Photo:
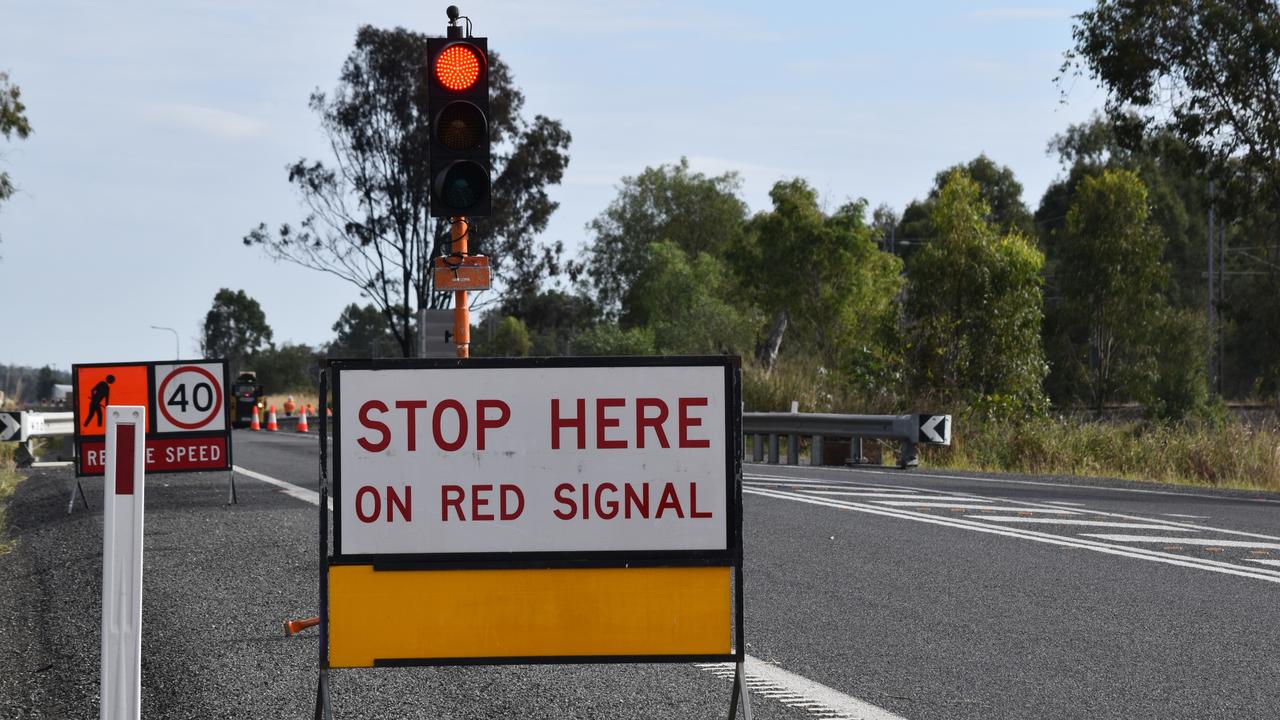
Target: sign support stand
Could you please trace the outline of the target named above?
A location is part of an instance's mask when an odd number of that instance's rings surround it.
[[[320,375],[320,445],[318,475],[318,614],[317,681],[313,720],[333,720],[330,677],[332,670],[344,668],[449,665],[472,665],[595,662],[620,663],[731,662],[735,665],[728,720],[752,720],[747,674],[745,670],[744,591],[742,539],[742,459],[741,380],[736,358],[713,357],[664,358],[654,362],[644,359],[610,360],[598,366],[589,360],[549,359],[518,361],[492,361],[485,359],[460,362],[444,360],[368,361],[332,360]],[[512,560],[504,555],[494,563],[493,553],[474,552],[472,557],[455,551],[444,554],[399,552],[416,564],[374,545],[374,551],[361,555],[362,546],[350,539],[361,536],[344,522],[342,498],[350,498],[351,489],[343,486],[342,460],[353,441],[346,428],[334,426],[334,446],[330,449],[329,409],[377,397],[381,386],[395,386],[398,392],[411,393],[439,373],[457,374],[460,380],[482,372],[492,375],[484,378],[491,388],[501,388],[504,377],[509,386],[516,372],[530,367],[539,371],[542,379],[537,392],[554,396],[561,385],[579,393],[583,383],[595,383],[620,395],[630,391],[646,398],[656,393],[649,388],[660,382],[670,396],[665,402],[675,404],[680,397],[679,413],[686,413],[685,398],[691,408],[709,405],[721,409],[693,418],[694,437],[686,439],[686,429],[680,429],[680,450],[707,449],[706,457],[696,456],[696,463],[706,478],[724,477],[724,490],[711,493],[714,498],[725,492],[724,505],[712,505],[712,510],[723,506],[724,527],[702,544],[689,541],[687,549],[605,548],[583,568],[581,556],[575,556],[573,565],[559,566],[559,550]],[[657,609],[651,614],[667,613],[674,618],[696,617],[686,611],[686,606],[675,607],[666,600],[670,594],[654,593],[652,601],[629,585],[646,577],[689,589],[690,597],[703,598],[707,608],[697,618],[715,618],[704,623],[713,629],[702,639],[681,636],[678,642],[667,640],[672,650],[663,655],[646,646],[644,653],[627,652],[632,646],[614,639],[615,627],[648,628],[630,616],[609,619],[599,627],[585,625],[584,638],[592,631],[607,639],[595,645],[603,649],[591,653],[575,647],[571,653],[555,652],[561,646],[543,639],[513,643],[513,638],[519,639],[520,628],[510,629],[498,618],[465,618],[473,626],[492,629],[503,628],[503,649],[520,648],[525,652],[489,653],[483,642],[450,646],[463,648],[451,655],[425,644],[379,652],[392,646],[382,639],[361,646],[367,628],[361,624],[365,619],[392,617],[396,611],[367,600],[381,592],[377,581],[389,574],[378,570],[397,570],[410,580],[428,579],[446,584],[442,588],[431,588],[423,592],[442,594],[488,593],[500,601],[504,596],[479,585],[457,585],[456,573],[433,573],[449,579],[426,578],[441,567],[452,569],[462,568],[507,573],[508,577],[494,575],[496,580],[521,584],[523,571],[531,569],[564,574],[561,582],[572,587],[571,574],[612,573],[621,568],[639,580],[609,580]],[[571,607],[577,599],[529,585],[535,591],[519,596],[527,602],[529,597],[550,607]],[[508,407],[498,419],[479,402],[499,403],[495,400],[477,400],[477,418],[504,428],[514,414]],[[627,375],[645,379],[630,381],[634,387],[600,379],[620,367],[646,369]],[[700,499],[691,483],[689,510],[698,518],[714,517],[713,511],[697,514]],[[400,606],[425,608],[416,592],[395,591],[406,598]],[[508,427],[507,433],[525,432],[541,418]],[[447,401],[463,409],[473,398],[462,395]],[[721,645],[714,628],[733,635],[731,641]],[[579,400],[579,415],[585,428],[585,401]],[[379,566],[378,557],[395,556],[386,566]],[[712,438],[719,437],[722,421],[725,441],[713,444]],[[363,483],[378,474],[365,468]],[[504,389],[491,389],[489,397],[501,397]],[[512,398],[523,398],[521,390],[509,390]],[[412,637],[436,637],[416,630]],[[688,385],[697,381],[696,389],[682,389],[681,383]],[[332,493],[339,497],[331,512]],[[661,423],[650,412],[645,419]],[[364,516],[357,516],[360,522],[370,522]],[[586,592],[587,601],[597,597]],[[574,632],[575,625],[561,632]],[[408,503],[408,485],[403,496]],[[652,630],[658,637],[663,628]],[[409,505],[403,512],[407,522]],[[466,306],[460,302],[454,312]],[[725,532],[722,546],[719,532]],[[330,471],[330,451],[334,456]],[[386,445],[391,442],[388,429]],[[364,577],[366,567],[371,577]]]
[[[731,699],[728,720],[737,720],[739,703],[741,701],[742,720],[752,720],[752,716],[749,699],[749,693],[746,682],[746,676],[743,662],[737,662],[735,668],[733,687],[733,693]]]
[[[238,504],[238,501],[236,493],[235,478],[234,470],[228,472],[228,480],[229,484],[228,489],[228,505]]]
[[[70,494],[66,514],[70,515],[74,511],[75,505],[75,500],[78,493],[86,511],[89,507],[80,482],[79,477],[73,478],[73,485]]]
[[[328,528],[329,484],[327,472],[328,458],[328,370],[321,370],[319,401],[319,419],[320,447],[318,477],[319,491],[318,515],[319,519],[318,600],[319,609],[318,680],[314,720],[332,720],[332,711],[329,687],[328,568]]]

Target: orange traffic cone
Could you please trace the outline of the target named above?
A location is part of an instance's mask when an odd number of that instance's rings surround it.
[[[251,423],[249,429],[253,431],[257,431],[261,430],[259,411],[257,406],[255,405],[253,409],[253,414]]]
[[[283,624],[286,635],[290,636],[295,635],[302,630],[319,624],[319,616],[298,620],[285,620]]]
[[[278,426],[277,422],[275,406],[271,405],[268,409],[266,431],[278,431]]]
[[[301,433],[308,433],[309,429],[307,419],[307,411],[304,407],[301,412],[296,428],[296,432]]]

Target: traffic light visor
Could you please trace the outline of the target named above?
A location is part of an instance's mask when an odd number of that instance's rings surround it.
[[[482,110],[474,104],[466,101],[457,101],[448,104],[436,117],[434,130],[437,140],[446,148],[453,151],[463,151],[478,148],[487,136],[487,121]]]
[[[449,165],[436,179],[436,193],[439,200],[452,212],[462,214],[488,196],[489,188],[489,179],[487,169],[479,163],[471,161],[457,161]]]
[[[477,82],[484,65],[482,56],[478,48],[466,43],[457,43],[446,46],[436,57],[434,71],[436,79],[445,89],[456,92],[467,90]]]

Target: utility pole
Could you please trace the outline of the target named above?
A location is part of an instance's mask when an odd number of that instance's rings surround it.
[[[1214,182],[1210,179],[1208,189],[1208,222],[1207,245],[1208,272],[1207,303],[1208,340],[1206,373],[1207,377],[1207,388],[1210,395],[1214,395],[1216,384],[1215,379],[1217,323],[1216,318],[1215,251]]]
[[[1216,383],[1216,391],[1220,397],[1223,392],[1223,385],[1225,350],[1223,339],[1223,324],[1220,316],[1225,303],[1225,289],[1227,273],[1225,265],[1227,253],[1226,242],[1226,223],[1218,217],[1218,244],[1217,255],[1219,266],[1217,278],[1216,328],[1217,332],[1213,339],[1217,344]]]

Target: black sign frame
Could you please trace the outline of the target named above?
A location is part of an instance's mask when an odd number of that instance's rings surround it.
[[[231,471],[234,464],[232,434],[232,405],[229,393],[230,381],[228,361],[223,358],[146,361],[82,363],[72,365],[74,436],[74,467],[75,477],[103,477],[105,472],[83,472],[83,445],[91,443],[105,443],[105,435],[100,439],[96,436],[81,436],[80,389],[79,370],[85,368],[146,367],[148,388],[146,409],[148,429],[159,426],[155,420],[158,407],[155,399],[158,392],[157,366],[221,364],[221,398],[224,427],[221,431],[148,431],[145,435],[144,442],[148,443],[154,440],[196,440],[221,437],[226,441],[225,464],[219,467],[182,468],[161,470],[146,470],[147,474],[174,474]]]

